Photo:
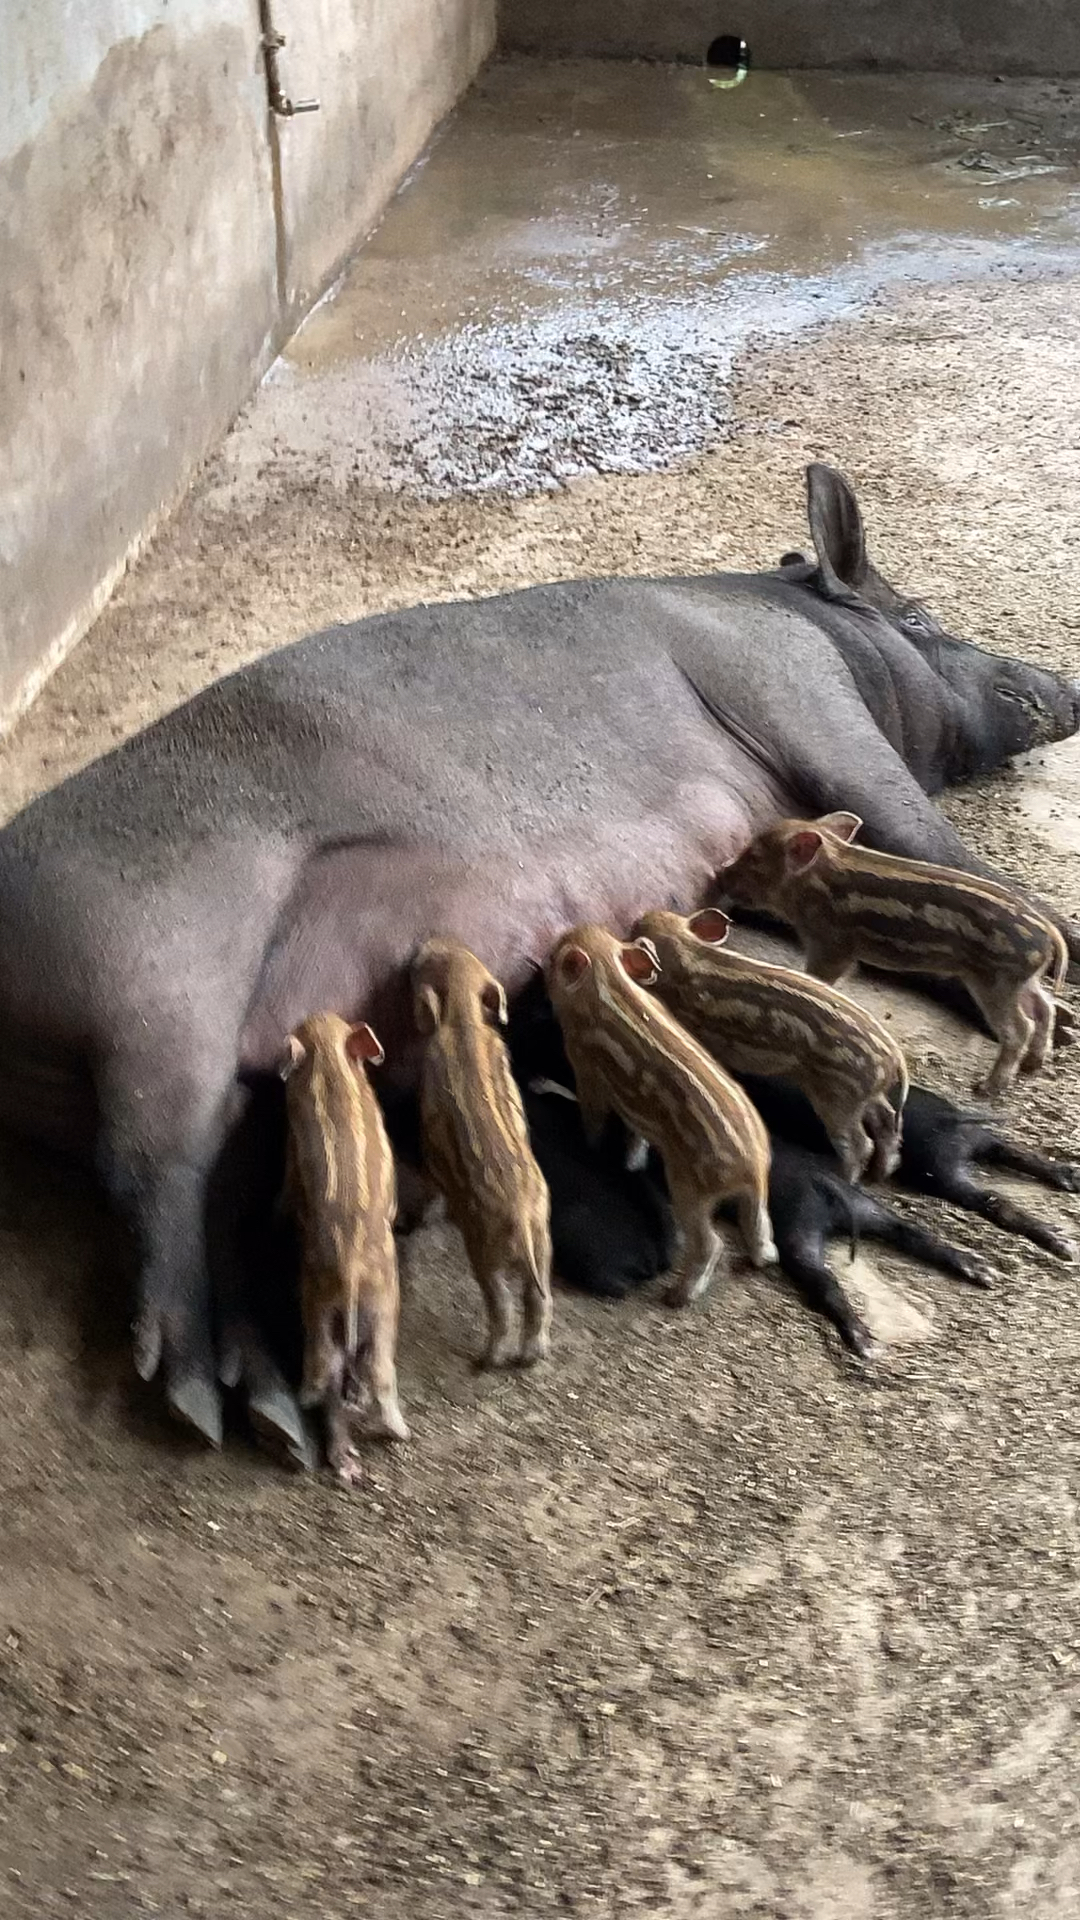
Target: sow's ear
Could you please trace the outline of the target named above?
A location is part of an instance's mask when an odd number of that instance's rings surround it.
[[[839,811],[819,817],[817,826],[845,842],[852,842],[863,825],[862,819],[850,812]]]
[[[560,954],[557,964],[557,971],[563,984],[572,987],[579,985],[591,967],[591,959],[584,949],[571,945]]]
[[[819,585],[827,597],[850,601],[853,594],[858,594],[869,572],[861,514],[853,490],[837,470],[820,463],[813,463],[807,467],[808,513],[811,533],[819,565]]]
[[[303,1062],[306,1057],[306,1050],[295,1034],[290,1034],[287,1040],[278,1064],[278,1074],[283,1081],[287,1080]]]
[[[355,1065],[365,1062],[375,1065],[381,1065],[385,1058],[384,1049],[370,1026],[365,1023],[360,1023],[352,1028],[344,1043],[347,1057]]]
[[[798,873],[807,871],[818,857],[824,844],[822,834],[815,829],[807,828],[793,834],[785,847],[785,865],[789,873]]]
[[[635,942],[623,945],[620,949],[620,961],[623,969],[631,980],[643,987],[652,985],[659,977],[662,970],[657,952],[652,942],[644,937]]]
[[[508,1023],[508,1010],[506,993],[500,982],[493,979],[482,989],[480,997],[483,1009],[500,1025],[505,1027]]]
[[[712,945],[721,945],[728,939],[731,923],[729,917],[718,908],[707,908],[691,916],[687,924],[690,932],[703,942]]]

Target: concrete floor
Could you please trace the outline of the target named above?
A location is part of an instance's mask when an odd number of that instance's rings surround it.
[[[402,1390],[414,1436],[354,1493],[280,1478],[236,1441],[217,1459],[185,1451],[127,1386],[110,1248],[89,1192],[22,1158],[8,1173],[0,1327],[0,1863],[16,1916],[139,1912],[499,1920],[503,1915],[802,1920],[1059,1920],[1080,1901],[1080,1817],[1074,1761],[1080,1667],[1076,1283],[1047,1257],[952,1214],[936,1224],[994,1258],[1001,1281],[978,1297],[893,1259],[861,1265],[851,1281],[891,1352],[872,1374],[844,1362],[784,1286],[739,1271],[678,1321],[644,1297],[617,1310],[560,1294],[554,1364],[528,1383],[475,1377],[476,1295],[444,1228],[413,1243],[402,1337]],[[304,328],[177,517],[2,751],[6,811],[218,674],[315,626],[398,603],[487,592],[559,575],[767,564],[803,539],[802,466],[834,458],[860,489],[874,558],[970,637],[1080,673],[1080,331],[1080,94],[1050,84],[759,76],[723,95],[688,70],[506,62],[490,70],[346,277]],[[1080,912],[1080,752],[1074,744],[948,798],[949,813],[979,850]],[[962,1093],[983,1044],[909,999],[889,996],[919,1073]],[[1076,1149],[1080,1101],[1065,1067],[1008,1108],[1008,1130],[1062,1152]],[[1076,1207],[1038,1194],[1037,1208],[1065,1223]]]
[[[1011,89],[1008,116],[993,82],[758,73],[735,91],[716,91],[702,69],[518,62],[490,70],[352,267],[292,341],[228,449],[226,472],[238,482],[272,454],[300,477],[315,468],[334,479],[439,494],[552,487],[580,474],[656,468],[708,444],[728,414],[731,367],[751,339],[778,338],[857,310],[882,288],[1075,260],[1080,221],[1074,88],[1049,95],[1040,83]]]

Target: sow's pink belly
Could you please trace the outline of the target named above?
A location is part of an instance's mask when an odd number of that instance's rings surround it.
[[[575,835],[501,851],[481,867],[464,865],[436,849],[357,846],[320,854],[305,868],[277,932],[241,1041],[241,1070],[273,1070],[285,1035],[309,1013],[327,1008],[372,1022],[387,1052],[386,1073],[399,1085],[413,1082],[419,1061],[407,988],[407,964],[418,943],[436,933],[458,938],[475,951],[515,995],[564,929],[580,920],[598,920],[623,933],[650,906],[690,907],[702,898],[713,875],[782,804],[763,779],[734,795],[714,782],[687,784],[669,816],[604,822],[584,819]]]

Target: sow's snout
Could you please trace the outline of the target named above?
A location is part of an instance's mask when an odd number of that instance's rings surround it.
[[[1080,730],[1080,683],[1018,661],[982,656],[978,678],[980,697],[966,696],[962,733],[967,745],[967,755],[958,755],[957,774],[986,771],[1021,753],[1068,739]]]
[[[1021,680],[1014,696],[1021,708],[1033,746],[1049,744],[1069,738],[1080,729],[1080,682],[1069,680],[1051,673],[1029,671]]]

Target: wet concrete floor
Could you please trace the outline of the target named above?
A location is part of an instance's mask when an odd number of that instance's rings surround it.
[[[643,470],[708,444],[727,416],[732,361],[750,340],[781,336],[857,310],[883,288],[1035,265],[1045,270],[1074,262],[1080,240],[1080,122],[1073,87],[946,77],[753,74],[735,90],[714,89],[705,70],[626,63],[509,61],[489,69],[339,284],[307,321],[272,372],[245,427],[229,441],[228,474],[239,486],[268,456],[335,478],[435,494],[482,489],[529,492],[583,473]]]

